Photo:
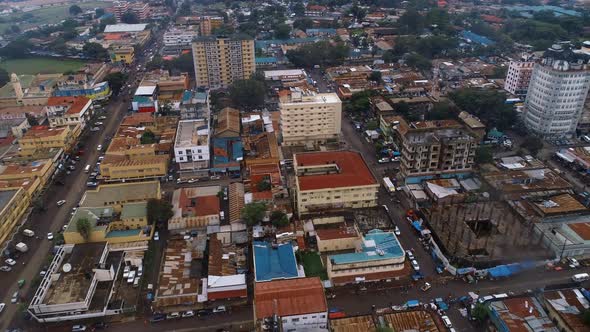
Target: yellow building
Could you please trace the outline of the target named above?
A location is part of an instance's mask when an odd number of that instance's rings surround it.
[[[336,93],[319,93],[309,90],[297,88],[281,92],[279,105],[280,113],[280,125],[283,145],[291,146],[295,145],[324,144],[330,141],[338,141],[341,130],[342,102]]]
[[[38,179],[41,186],[44,186],[53,174],[55,169],[55,165],[52,159],[44,159],[40,160],[36,160],[28,162],[10,163],[5,163],[4,165],[0,165],[0,181],[28,180],[29,179],[33,180]]]
[[[364,208],[377,206],[377,198],[379,185],[360,154],[352,151],[336,151],[332,152],[324,152],[302,153],[294,155],[294,167],[296,175],[296,193],[294,197],[298,215],[356,208]]]
[[[14,226],[18,224],[29,206],[31,201],[29,196],[24,188],[16,188],[12,189],[0,189],[0,243],[3,243],[9,237],[13,230]]]
[[[81,201],[80,206],[70,220],[64,234],[64,241],[68,244],[77,244],[87,242],[100,242],[105,241],[111,244],[118,243],[125,243],[146,241],[150,239],[153,233],[153,228],[148,228],[147,209],[147,200],[152,199],[161,199],[160,183],[156,180],[143,182],[125,183],[102,185],[95,190],[86,191]],[[77,228],[77,224],[79,219],[87,219],[92,227],[88,239],[84,238]]]
[[[192,47],[196,81],[196,87],[204,87],[212,89],[225,88],[229,86],[236,80],[247,79],[255,72],[255,55],[254,40],[235,37],[211,37],[201,37],[194,41]]]
[[[46,126],[36,126],[27,131],[19,141],[19,154],[23,156],[33,156],[36,152],[53,148],[63,149],[66,153],[70,151],[80,134],[81,128],[79,124],[72,127],[68,127],[50,128]]]
[[[120,137],[113,139],[100,166],[101,176],[105,181],[117,181],[133,179],[140,179],[155,178],[165,176],[167,173],[169,158],[168,154],[156,154],[157,150],[157,144],[140,144],[140,140],[135,137]]]
[[[113,46],[110,50],[111,61],[115,63],[119,63],[132,64],[134,60],[134,47],[128,46]]]

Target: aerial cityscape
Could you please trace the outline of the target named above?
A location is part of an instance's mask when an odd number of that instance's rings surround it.
[[[119,331],[396,332],[409,331],[590,332],[590,2],[551,0],[14,0],[0,2],[0,282],[0,331],[15,332]]]

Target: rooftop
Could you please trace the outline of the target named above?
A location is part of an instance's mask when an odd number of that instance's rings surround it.
[[[115,24],[113,25],[107,25],[104,30],[104,33],[129,32],[138,32],[142,31],[146,29],[147,24]]]
[[[218,186],[210,186],[206,187],[193,187],[181,188],[174,191],[172,201],[175,218],[183,217],[206,216],[219,214],[220,210],[220,200],[217,194],[222,189]]]
[[[271,281],[262,283],[255,283],[254,292],[255,314],[256,319],[262,319],[276,314],[280,317],[299,315],[314,313],[325,313],[328,309],[325,297],[324,290],[321,280],[317,277],[311,278],[301,278]]]
[[[495,315],[491,316],[497,319],[492,319],[492,323],[500,324],[504,327],[507,327],[509,331],[514,332],[544,331],[549,332],[557,332],[559,331],[548,316],[538,301],[533,297],[517,297],[489,303],[489,308]]]
[[[403,258],[405,254],[401,245],[393,232],[386,232],[376,229],[370,231],[364,236],[360,252],[332,255],[329,258],[333,264],[347,264],[386,259],[390,259]]]
[[[489,173],[483,175],[484,179],[493,187],[497,190],[507,193],[511,193],[530,192],[548,190],[569,190],[572,186],[568,181],[562,178],[551,169],[542,169],[538,170],[501,170]]]
[[[87,190],[79,203],[81,207],[98,207],[116,205],[126,203],[146,201],[151,198],[160,198],[160,186],[158,181],[146,181],[142,182],[109,184],[100,185],[96,190]]]
[[[60,136],[65,132],[69,131],[68,127],[52,128],[45,126],[35,126],[30,129],[24,134],[22,139],[40,139],[50,137]]]
[[[19,190],[0,190],[0,211],[3,211],[9,202],[11,201],[18,191]]]
[[[359,236],[355,228],[351,226],[347,227],[345,223],[341,223],[335,228],[316,228],[316,233],[317,237],[321,240],[329,240],[349,238],[355,238],[359,237]]]
[[[110,222],[114,220],[114,211],[112,207],[104,207],[86,208],[82,207],[77,209],[75,213],[72,216],[65,231],[66,232],[78,232],[77,225],[77,221],[81,219],[85,219],[89,221],[93,229],[101,229],[105,230]]]
[[[290,243],[274,244],[268,242],[254,241],[253,244],[254,255],[255,275],[256,282],[267,281],[278,279],[283,279],[296,278],[299,276],[293,247]]]
[[[175,148],[187,148],[195,146],[201,146],[208,145],[209,128],[206,120],[200,119],[195,120],[183,120],[178,122],[178,128],[176,137]]]
[[[359,153],[350,151],[337,151],[333,152],[322,152],[302,153],[294,155],[294,162],[299,190],[305,191],[332,188],[336,188],[377,185],[378,184],[362,157]]]
[[[576,288],[570,288],[572,289],[567,289],[552,291],[547,291],[543,293],[547,308],[551,309],[557,313],[569,328],[571,331],[586,331],[587,327],[582,320],[582,313],[590,308],[590,305],[588,301],[582,293],[582,289]]]
[[[209,243],[208,273],[209,279],[213,276],[231,276],[239,274],[244,274],[247,268],[247,260],[243,248],[237,248],[234,244],[224,245],[222,244],[221,240],[217,239],[216,234],[212,234]]]
[[[570,194],[561,194],[556,196],[546,197],[541,200],[535,201],[532,204],[544,215],[551,215],[567,213],[584,212],[588,209]]]
[[[376,332],[376,326],[371,315],[365,315],[363,316],[357,316],[349,317],[334,319],[330,319],[330,327],[332,332],[355,332],[359,331],[372,332]]]
[[[442,332],[443,330],[438,328],[435,317],[428,311],[424,310],[418,310],[414,311],[410,311],[387,314],[383,315],[386,322],[396,331],[409,331],[432,332]]]
[[[51,164],[50,160],[36,160],[30,162],[8,163],[0,166],[0,177],[5,178],[10,178],[21,177],[19,178],[27,177],[31,177],[40,174],[34,174],[44,170],[47,166]]]
[[[290,94],[285,94],[281,100],[281,104],[286,105],[299,105],[307,103],[340,103],[341,101],[336,93],[316,93],[315,91],[295,87],[290,89]]]
[[[123,205],[121,212],[121,217],[120,215],[121,220],[124,220],[132,218],[145,218],[147,215],[147,201],[143,201],[145,202],[140,202],[127,204]]]
[[[240,133],[240,114],[239,110],[230,107],[226,107],[220,111],[217,118],[217,122],[215,130],[215,134],[219,135],[226,132],[235,133],[238,137]]]
[[[66,114],[78,114],[87,108],[91,105],[91,100],[84,96],[78,96],[76,97],[49,97],[47,102],[47,106],[51,107],[62,106],[66,110]]]
[[[192,241],[188,241],[181,239],[169,239],[164,254],[164,260],[161,268],[156,296],[158,303],[169,304],[181,304],[171,298],[182,296],[190,297],[196,304],[201,281],[199,276],[193,276],[191,273],[191,266],[194,260],[200,256]]]

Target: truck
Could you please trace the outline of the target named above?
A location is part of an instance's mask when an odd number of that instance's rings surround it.
[[[15,245],[16,250],[17,250],[23,253],[27,252],[28,250],[28,248],[26,244],[22,242],[20,242]]]
[[[387,192],[391,194],[396,192],[396,188],[395,186],[389,177],[384,177],[383,180],[384,187],[386,188]]]
[[[24,229],[26,230],[23,230],[23,235],[27,236],[28,237],[34,237],[35,235],[35,234],[32,230],[28,229]]]

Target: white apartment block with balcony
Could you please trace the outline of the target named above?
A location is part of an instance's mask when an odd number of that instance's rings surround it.
[[[165,33],[163,37],[164,47],[186,47],[190,49],[193,39],[198,36],[198,32],[193,30],[173,28]]]
[[[174,148],[175,160],[179,165],[181,171],[190,171],[200,169],[205,169],[209,167],[210,157],[210,147],[209,149],[210,137],[208,120],[200,119],[194,120],[185,120],[179,121]]]
[[[337,142],[340,136],[341,128],[341,123],[342,103],[337,94],[333,93],[317,93],[313,91],[297,88],[292,88],[291,90],[282,92],[279,97],[280,123],[283,145],[287,146],[317,144],[324,144],[329,141],[333,141]]]
[[[529,85],[535,61],[532,56],[527,54],[523,54],[520,60],[510,62],[505,81],[504,89],[511,94],[518,96],[525,96]]]
[[[555,45],[546,51],[540,63],[535,65],[533,71],[525,102],[524,122],[527,129],[534,134],[545,138],[570,136],[574,134],[583,112],[585,102],[590,84],[590,72],[588,67],[589,55],[584,53],[578,53],[561,45]]]

